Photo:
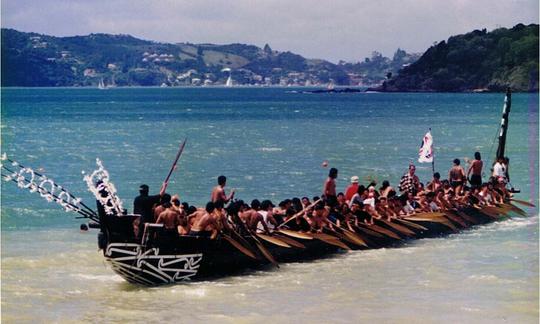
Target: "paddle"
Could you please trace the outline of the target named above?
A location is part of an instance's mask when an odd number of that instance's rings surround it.
[[[221,233],[222,237],[227,241],[233,246],[244,254],[256,260],[259,259],[253,253],[231,237],[223,233]]]
[[[278,246],[289,248],[291,248],[291,246],[285,242],[275,237],[274,237],[260,233],[256,233],[256,236],[266,241]]]
[[[407,216],[409,217],[404,217],[404,219],[412,221],[420,221],[438,223],[442,224],[448,227],[454,231],[458,231],[458,230],[449,220],[444,217],[430,217],[432,218],[424,217],[419,217]]]
[[[476,209],[481,213],[492,218],[497,219],[501,218],[501,216],[499,210],[495,207],[475,207],[475,209]]]
[[[417,224],[413,222],[398,218],[393,219],[393,221],[397,221],[397,222],[410,227],[413,228],[423,231],[429,230],[427,228],[421,225]]]
[[[279,265],[275,259],[272,255],[267,249],[248,228],[245,223],[238,219],[238,221],[243,228],[246,233],[255,241],[255,244],[263,256],[274,265],[279,268]],[[240,236],[240,233],[236,235]]]
[[[360,247],[361,246],[368,247],[366,243],[361,239],[349,234],[346,231],[340,232],[336,230],[333,230],[329,228],[324,228],[338,238]],[[341,227],[340,230],[344,230]]]
[[[456,209],[454,212],[459,215],[459,216],[472,224],[480,224],[480,222],[473,217],[469,215],[462,211]]]
[[[311,235],[315,238],[328,244],[336,246],[346,250],[350,250],[350,247],[345,244],[342,242],[336,237],[323,233],[311,233]]]
[[[255,241],[256,246],[258,247],[261,252],[266,258],[268,260],[275,266],[279,269],[279,265],[273,256],[261,242],[253,235],[251,235],[252,237]]]
[[[370,228],[369,229],[382,234],[386,236],[397,240],[401,240],[401,237],[392,231],[374,224],[369,225],[365,224],[359,223],[359,226],[366,227]]]
[[[314,238],[307,233],[298,232],[286,229],[279,229],[281,230],[276,230],[275,232],[283,234],[296,238],[308,240],[312,240]]]
[[[527,213],[522,209],[512,204],[506,203],[502,204],[502,205],[511,211],[513,211],[517,213],[522,216],[527,216]]]
[[[323,199],[318,199],[318,200],[314,202],[308,206],[302,209],[302,211],[298,212],[281,224],[275,229],[279,229],[287,223],[293,219],[294,219],[301,215],[307,210],[311,208],[321,201]]]
[[[447,212],[445,215],[448,219],[458,224],[464,228],[468,227],[468,226],[458,215],[451,213],[453,212],[448,211]]]
[[[416,235],[416,233],[410,230],[405,227],[391,222],[383,219],[380,219],[374,218],[374,221],[377,222],[382,223],[393,229],[399,233],[404,235],[408,237],[412,237]]]
[[[180,145],[179,149],[177,153],[174,161],[164,182],[163,183],[162,187],[161,192],[165,192],[168,185],[168,182],[172,174],[172,173],[175,169],[178,161],[184,149],[185,145],[187,141],[187,137]]]
[[[344,233],[340,233],[335,230],[328,228],[328,230],[332,231],[340,236],[340,238],[344,239],[350,242],[359,246],[361,246],[368,247],[368,246],[364,240],[363,240],[354,233],[347,229],[338,226],[333,222],[329,220],[328,220],[334,227],[339,229]]]
[[[526,201],[513,198],[510,198],[510,200],[519,204],[524,205],[530,207],[536,207],[535,205],[530,202]]]
[[[384,236],[384,235],[375,231],[362,227],[356,225],[352,225],[356,232],[360,231],[367,235],[373,236],[379,238],[383,238]]]
[[[252,254],[256,254],[256,252],[257,251],[253,250],[252,244],[249,243],[244,237],[234,230],[230,231],[237,236],[239,240],[243,243],[242,245],[247,248],[249,249]]]
[[[278,238],[288,244],[297,248],[305,249],[306,247],[305,245],[295,240],[284,235],[279,235],[281,234],[275,232],[274,231],[273,236]]]

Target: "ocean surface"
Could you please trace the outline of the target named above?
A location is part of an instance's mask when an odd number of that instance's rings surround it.
[[[389,180],[394,186],[417,156],[422,137],[430,127],[435,142],[435,169],[445,176],[454,158],[472,158],[475,151],[480,151],[487,165],[493,162],[504,94],[402,94],[398,93],[306,94],[289,88],[119,88],[106,90],[61,88],[47,89],[1,89],[1,149],[8,157],[45,174],[94,207],[93,199],[82,179],[82,171],[91,172],[96,168],[95,159],[100,157],[129,212],[140,183],[149,184],[151,193],[156,193],[169,170],[181,141],[187,137],[187,145],[167,189],[191,204],[204,205],[219,174],[228,176],[227,190],[236,188],[236,197],[250,202],[253,198],[270,199],[276,203],[285,198],[319,195],[328,172],[322,162],[339,169],[338,190],[344,190],[353,174],[359,176],[362,182]],[[153,288],[130,285],[108,268],[97,246],[96,231],[80,232],[77,216],[12,183],[1,182],[1,318],[4,323],[67,322],[191,322],[248,323],[272,321],[278,323],[380,322],[387,323],[539,323],[539,281],[538,208],[527,209],[530,217],[516,217],[440,238],[411,241],[398,248],[343,253],[313,262],[282,264],[280,269],[248,272],[220,279]],[[513,186],[522,190],[516,197],[538,203],[538,94],[513,94],[507,149]],[[431,174],[431,164],[416,164],[421,181],[427,182]]]

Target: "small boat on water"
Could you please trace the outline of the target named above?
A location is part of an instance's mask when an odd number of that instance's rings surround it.
[[[105,85],[103,78],[101,78],[98,84],[98,89],[101,90],[105,90],[108,88]]]
[[[319,233],[299,232],[283,227],[268,235],[249,231],[244,228],[232,209],[228,213],[238,226],[236,230],[222,233],[214,238],[198,236],[180,235],[165,230],[162,224],[147,224],[143,235],[137,235],[136,229],[141,216],[125,214],[119,202],[110,201],[96,211],[86,205],[79,199],[47,177],[8,159],[5,153],[2,157],[3,178],[31,191],[37,192],[45,198],[57,202],[68,211],[74,211],[91,220],[91,227],[99,229],[98,245],[112,270],[130,283],[148,286],[153,286],[224,275],[251,268],[264,268],[284,262],[308,260],[343,251],[371,249],[398,245],[407,240],[444,235],[505,218],[511,213],[525,214],[509,201],[496,207],[481,207],[470,205],[451,210],[431,213],[417,213],[396,220],[374,219],[374,225],[361,223],[348,228],[335,227]],[[511,93],[507,92],[501,125],[497,157],[504,156],[511,100]],[[99,174],[101,180],[108,181],[109,175],[98,160],[99,169],[90,176],[85,177],[90,187],[94,187],[93,176]],[[116,191],[112,185],[108,190],[114,199]],[[95,193],[98,200],[100,193],[97,188]],[[177,162],[184,146],[176,157]]]

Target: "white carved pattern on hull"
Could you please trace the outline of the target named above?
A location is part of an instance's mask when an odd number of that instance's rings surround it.
[[[106,258],[111,264],[113,270],[129,281],[147,285],[156,283],[170,283],[188,280],[197,274],[203,254],[167,255],[159,255],[159,248],[152,248],[143,252],[142,245],[133,243],[112,243],[107,246],[105,254]],[[151,280],[147,279],[148,275],[156,279]]]

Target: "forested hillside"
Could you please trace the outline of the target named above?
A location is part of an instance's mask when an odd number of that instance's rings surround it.
[[[539,26],[535,24],[527,25],[519,24],[510,29],[500,28],[489,32],[485,30],[476,30],[467,34],[450,37],[447,41],[442,41],[428,49],[418,61],[401,70],[398,75],[384,83],[378,90],[385,91],[442,91],[446,92],[463,91],[503,91],[508,85],[515,91],[538,91],[539,55]]]
[[[342,85],[375,85],[381,83],[388,72],[396,72],[404,63],[412,60],[412,56],[399,49],[398,60],[391,60],[380,55],[357,64],[335,64],[321,59],[307,59],[294,53],[274,51],[268,44],[263,49],[253,45],[237,44],[222,45],[181,43],[170,44],[141,40],[128,35],[93,34],[86,36],[56,37],[31,33],[25,33],[10,29],[2,29],[2,86],[96,86],[102,81],[107,86],[142,86],[225,85],[228,79],[234,85],[260,85],[303,86],[307,85],[324,86],[329,84]]]

